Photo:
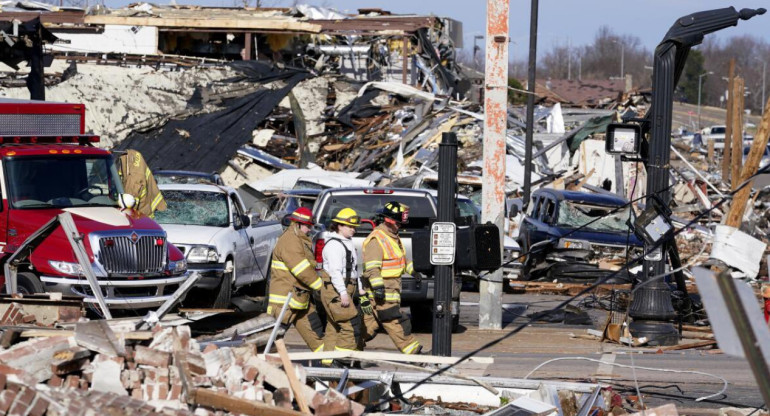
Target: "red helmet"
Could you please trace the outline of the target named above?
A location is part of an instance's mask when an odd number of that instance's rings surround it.
[[[307,225],[312,227],[315,223],[311,210],[305,207],[298,208],[289,215],[290,220],[298,223]]]

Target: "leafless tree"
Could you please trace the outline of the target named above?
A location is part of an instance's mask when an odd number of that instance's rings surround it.
[[[583,46],[562,44],[555,45],[543,55],[539,63],[538,74],[556,79],[581,78],[585,80],[596,79],[607,79],[631,73],[635,87],[645,87],[650,85],[651,72],[644,66],[650,66],[652,57],[649,51],[641,45],[641,40],[637,37],[629,35],[617,35],[608,26],[599,28],[592,44]]]
[[[730,59],[735,58],[736,62],[736,74],[744,78],[747,94],[745,98],[746,108],[751,109],[754,114],[758,114],[762,107],[762,97],[763,71],[770,63],[770,45],[764,39],[749,35],[745,35],[722,40],[708,36],[699,48],[705,57],[705,71],[710,71],[714,74],[705,78],[703,88],[705,105],[718,106],[724,105],[720,98],[724,98],[727,87],[726,77],[728,76]],[[770,88],[766,84],[765,99],[770,95]]]

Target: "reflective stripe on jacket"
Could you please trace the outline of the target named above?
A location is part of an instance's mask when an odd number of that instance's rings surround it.
[[[269,291],[269,303],[280,304],[285,303],[288,293],[292,292],[292,298],[288,305],[293,309],[307,309],[311,290],[319,290],[322,285],[322,281],[315,271],[315,262],[311,247],[311,241],[299,228],[298,223],[292,223],[284,232],[278,240],[273,252],[271,264],[271,277]]]
[[[370,241],[374,240],[379,244],[382,253],[381,260],[375,259],[366,261],[364,266],[367,270],[371,268],[380,268],[380,276],[383,278],[400,278],[406,269],[406,257],[400,240],[397,236],[393,238],[384,230],[379,226],[364,240],[364,247],[366,247]]]
[[[133,195],[136,201],[134,209],[149,217],[153,217],[156,210],[165,210],[167,205],[157,184],[150,170],[141,154],[135,150],[129,150],[118,158],[117,169],[120,177],[123,184],[124,192]]]

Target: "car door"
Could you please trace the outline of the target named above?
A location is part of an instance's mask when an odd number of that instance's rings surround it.
[[[531,245],[537,242],[534,239],[532,234],[536,226],[538,211],[538,204],[541,198],[537,195],[534,195],[528,207],[528,211],[521,223],[519,236],[520,244],[524,250],[528,250]]]
[[[277,241],[283,231],[278,221],[274,221],[266,220],[257,216],[245,230],[249,241],[252,260],[252,271],[250,275],[249,283],[252,283],[264,280],[267,276],[270,265],[270,257]],[[233,198],[240,201],[240,196],[236,193]]]
[[[236,286],[240,286],[247,284],[251,281],[254,268],[254,256],[251,250],[251,244],[249,236],[247,232],[247,228],[243,222],[243,217],[244,213],[241,205],[234,194],[230,193],[228,198],[231,208],[231,217],[234,233],[234,239],[233,240],[236,270]]]

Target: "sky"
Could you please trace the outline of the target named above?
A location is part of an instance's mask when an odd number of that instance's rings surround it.
[[[737,0],[733,2],[721,0],[645,0],[639,1],[617,0],[539,0],[538,55],[556,45],[584,45],[592,43],[598,28],[606,24],[617,34],[636,35],[651,52],[677,18],[696,12],[733,6],[737,9],[748,8],[770,7],[770,3],[765,0]],[[355,13],[359,7],[381,8],[399,14],[430,14],[453,18],[462,22],[466,49],[472,51],[474,35],[484,35],[486,31],[486,1],[481,0],[308,0],[300,3],[331,7],[343,12]],[[511,40],[510,58],[520,60],[526,59],[529,44],[530,0],[510,0],[509,29]],[[770,13],[745,21],[740,21],[738,25],[710,35],[719,39],[748,34],[752,34],[770,41]],[[178,4],[196,4],[218,6],[232,6],[241,0],[176,0]],[[293,0],[262,0],[267,6],[288,7]],[[107,5],[112,7],[121,6],[135,0],[107,0]],[[162,4],[171,0],[158,0],[156,4]]]

